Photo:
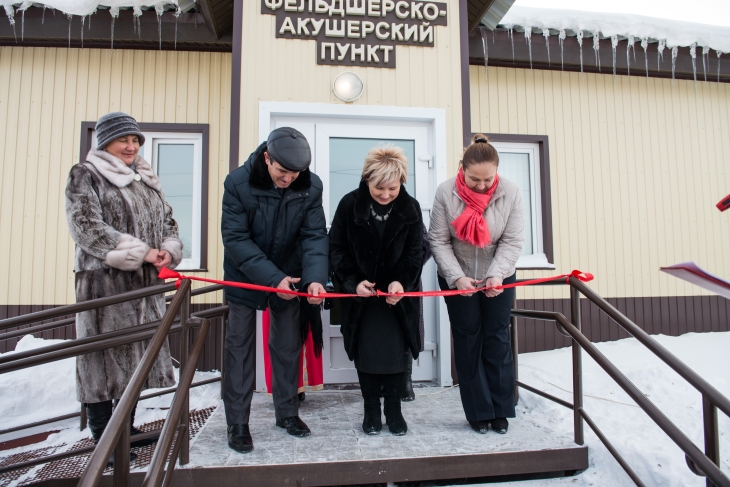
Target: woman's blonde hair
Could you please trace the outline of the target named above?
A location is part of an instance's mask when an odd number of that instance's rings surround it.
[[[366,157],[362,173],[362,180],[376,185],[398,181],[402,184],[405,184],[407,177],[407,159],[402,149],[392,145],[373,147],[368,153]]]

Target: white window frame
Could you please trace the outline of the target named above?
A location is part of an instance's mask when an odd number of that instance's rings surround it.
[[[532,219],[531,223],[533,239],[533,247],[530,255],[521,255],[516,264],[516,269],[555,269],[554,264],[549,263],[544,251],[541,194],[540,153],[539,143],[519,142],[490,142],[500,152],[522,153],[528,155],[529,161],[531,202],[523,202],[531,206]]]
[[[202,185],[203,177],[202,171],[203,161],[203,133],[195,132],[175,132],[141,131],[145,137],[145,144],[141,146],[138,155],[149,163],[156,175],[158,170],[157,165],[157,146],[161,143],[192,143],[194,148],[193,197],[193,222],[191,258],[183,259],[175,270],[190,271],[201,271],[202,251],[202,223],[203,189]],[[96,131],[92,131],[92,147],[97,148]]]

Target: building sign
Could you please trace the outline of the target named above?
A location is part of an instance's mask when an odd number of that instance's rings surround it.
[[[434,47],[436,33],[435,26],[447,26],[447,4],[442,2],[403,0],[261,0],[262,14],[276,15],[276,38],[317,40],[317,63],[325,65],[340,65],[396,68],[395,46],[400,44],[427,47]]]

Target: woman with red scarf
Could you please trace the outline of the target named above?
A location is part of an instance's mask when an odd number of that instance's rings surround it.
[[[521,191],[517,185],[498,176],[499,154],[483,134],[473,136],[472,143],[464,152],[457,176],[442,183],[437,190],[430,220],[429,241],[438,270],[440,289],[474,289],[485,286],[489,288],[516,281],[515,264],[521,254],[524,241],[524,212]],[[473,429],[482,434],[487,433],[490,423],[493,430],[503,434],[507,432],[509,418],[515,417],[514,393],[515,381],[509,331],[511,307],[514,299],[515,289],[483,291],[445,298],[453,336],[455,362],[462,402],[467,420]]]

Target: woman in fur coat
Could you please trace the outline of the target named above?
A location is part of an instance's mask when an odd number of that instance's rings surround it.
[[[66,212],[70,234],[75,243],[75,285],[77,302],[115,295],[163,283],[156,275],[162,267],[176,267],[182,259],[182,244],[178,237],[178,228],[162,192],[160,181],[148,163],[137,155],[145,140],[135,119],[121,111],[102,116],[96,124],[98,147],[90,151],[85,162],[72,166],[66,186]],[[77,397],[86,407],[89,425],[95,443],[99,440],[111,416],[113,400],[120,399],[145,350],[148,340],[121,346],[77,357]],[[76,317],[77,338],[93,336],[159,320],[165,312],[164,294],[153,296],[78,313]],[[172,387],[175,383],[169,348],[165,342],[149,376],[145,388]],[[134,411],[129,425],[133,434],[141,433],[133,426]]]
[[[420,205],[406,191],[407,161],[402,149],[392,147],[376,147],[367,154],[359,188],[345,196],[338,205],[330,231],[330,262],[337,284],[347,293],[355,293],[362,297],[341,300],[341,328],[348,357],[355,362],[364,402],[365,412],[362,428],[366,434],[378,434],[382,428],[380,398],[384,396],[384,411],[391,434],[404,435],[408,428],[401,412],[401,398],[405,383],[404,351],[409,350],[414,358],[418,357],[420,348],[418,299],[400,299],[399,293],[414,291],[419,287],[423,260],[423,228]],[[377,290],[392,294],[388,298],[370,296]]]

